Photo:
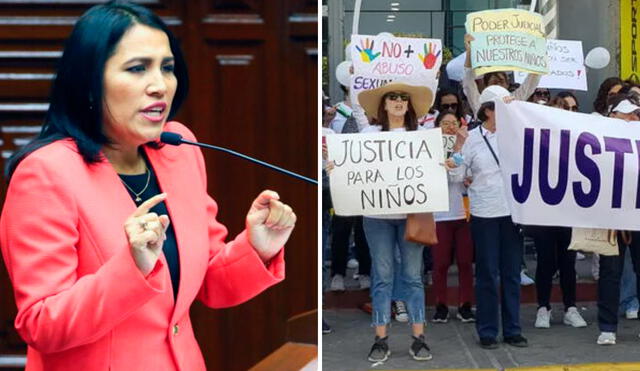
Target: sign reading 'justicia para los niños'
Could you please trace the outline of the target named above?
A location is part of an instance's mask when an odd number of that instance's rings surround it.
[[[628,122],[618,119],[572,112],[536,104],[516,101],[508,104],[496,102],[497,129],[500,166],[514,221],[521,224],[564,226],[627,230],[640,230],[640,122]]]
[[[345,216],[354,215],[373,215],[411,213],[448,210],[448,189],[446,169],[441,165],[444,157],[441,130],[436,129],[406,132],[390,132],[330,135],[326,137],[329,156],[329,161],[333,161],[334,167],[330,174],[330,186],[332,201],[336,214]]]

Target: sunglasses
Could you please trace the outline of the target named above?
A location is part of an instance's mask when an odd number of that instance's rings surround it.
[[[550,92],[546,91],[537,91],[533,93],[535,94],[533,95],[548,97],[550,97]]]
[[[579,110],[579,109],[577,105],[572,105],[574,106],[570,106],[569,109],[574,112],[580,111]]]
[[[440,106],[442,110],[456,110],[458,106],[458,103],[452,103],[450,104],[441,104]]]
[[[386,95],[386,98],[391,100],[394,101],[398,99],[399,98],[403,101],[408,101],[410,97],[408,94],[400,93],[390,93]]]

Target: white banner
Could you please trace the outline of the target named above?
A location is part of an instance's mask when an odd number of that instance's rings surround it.
[[[588,91],[587,84],[586,69],[584,65],[584,57],[581,41],[559,40],[547,40],[547,54],[549,62],[549,74],[542,76],[538,87],[557,89],[564,89]],[[523,83],[527,75],[525,72],[515,72],[514,76],[516,83]]]
[[[533,225],[566,226],[628,230],[640,230],[640,170],[640,122],[626,122],[622,120],[587,114],[577,113],[531,103],[515,101],[509,104],[499,101],[496,106],[498,140],[501,170],[513,218],[518,223]]]
[[[444,211],[448,211],[448,187],[446,169],[441,165],[444,155],[441,129],[434,129],[406,132],[386,132],[363,134],[339,134],[327,136],[328,158],[336,164],[330,175],[330,186],[332,201],[336,214],[345,216],[354,215],[373,215]]]
[[[410,38],[364,35],[351,35],[351,52],[354,72],[351,78],[351,91],[352,99],[357,103],[357,95],[362,91],[376,88],[396,80],[413,85],[428,86],[435,95],[438,83],[437,77],[442,61],[442,50],[441,41],[437,39]]]

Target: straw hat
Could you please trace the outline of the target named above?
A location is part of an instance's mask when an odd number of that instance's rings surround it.
[[[427,86],[421,86],[409,85],[405,83],[393,82],[374,89],[362,91],[358,96],[359,103],[363,108],[368,117],[373,119],[377,119],[378,107],[383,96],[388,93],[393,92],[402,92],[406,93],[410,96],[410,100],[418,118],[427,114],[433,103],[434,98],[433,93]]]

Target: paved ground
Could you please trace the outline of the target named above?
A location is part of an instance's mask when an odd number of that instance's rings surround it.
[[[522,305],[521,316],[524,336],[529,339],[530,346],[526,348],[516,348],[502,344],[496,350],[484,350],[477,345],[477,337],[474,324],[464,324],[456,320],[451,320],[446,324],[428,324],[426,331],[428,343],[432,350],[433,356],[432,361],[422,362],[414,361],[407,352],[410,342],[410,330],[408,325],[394,322],[390,330],[389,344],[392,352],[391,358],[385,363],[380,365],[373,365],[366,359],[375,334],[370,326],[370,315],[357,309],[324,310],[324,317],[333,327],[334,332],[323,336],[323,370],[356,370],[425,369],[486,368],[501,369],[512,367],[563,364],[579,364],[597,362],[640,362],[640,321],[620,319],[617,345],[605,347],[596,345],[595,341],[599,332],[596,323],[596,303],[579,303],[579,307],[589,326],[585,328],[572,328],[562,324],[561,305],[553,304],[554,316],[551,329],[537,329],[532,326],[535,318],[536,304]],[[427,319],[432,317],[434,308],[428,307]]]

